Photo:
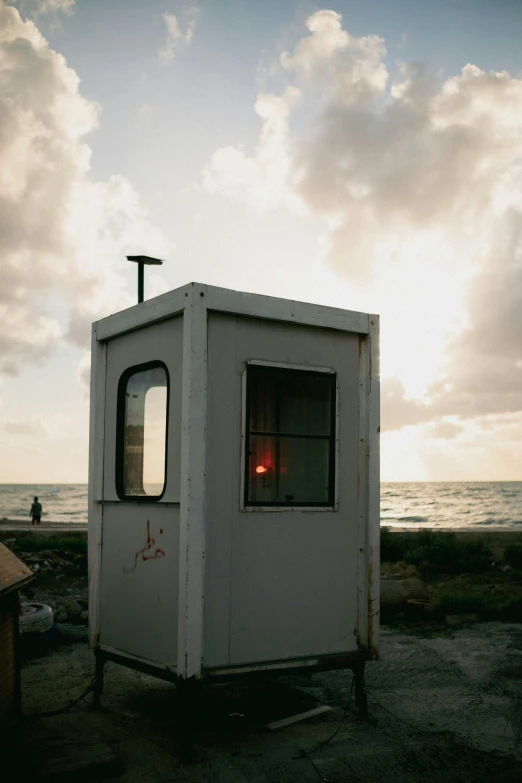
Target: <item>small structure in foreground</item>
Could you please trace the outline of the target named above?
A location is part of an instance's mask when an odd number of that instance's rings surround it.
[[[34,579],[34,573],[4,545],[0,543],[0,697],[0,729],[19,715],[21,706],[20,662],[19,649],[19,590]]]
[[[103,661],[111,660],[181,683],[202,678],[223,678],[255,672],[352,668],[356,677],[356,702],[364,708],[364,662],[377,655],[379,620],[379,401],[377,316],[238,292],[192,283],[93,324],[89,496],[90,643],[97,656],[97,692],[100,696]]]

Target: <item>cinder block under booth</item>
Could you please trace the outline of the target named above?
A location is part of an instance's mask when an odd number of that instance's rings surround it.
[[[377,656],[379,627],[379,434],[378,316],[191,283],[93,324],[89,488],[90,645],[101,662],[108,659],[175,681],[243,676],[250,673],[349,668],[361,674],[365,661]]]

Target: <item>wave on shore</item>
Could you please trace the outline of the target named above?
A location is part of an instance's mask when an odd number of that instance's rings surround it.
[[[498,527],[519,529],[522,525],[522,482],[412,482],[408,483],[381,483],[381,524],[394,527],[469,528],[477,527]],[[29,511],[34,495],[38,496],[43,506],[42,524],[87,525],[87,484],[54,485],[0,484],[0,523],[30,523]]]

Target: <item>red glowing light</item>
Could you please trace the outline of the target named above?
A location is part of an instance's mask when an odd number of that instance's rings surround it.
[[[259,474],[263,474],[267,472],[267,468],[266,467],[262,465],[258,465],[256,468],[256,473]]]

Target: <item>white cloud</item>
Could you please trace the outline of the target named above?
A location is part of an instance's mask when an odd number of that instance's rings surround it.
[[[199,7],[195,5],[190,5],[183,9],[181,22],[179,17],[172,13],[164,12],[163,17],[167,32],[167,37],[163,47],[158,52],[158,57],[163,64],[167,64],[171,63],[178,49],[182,46],[187,46],[191,43],[197,23],[199,19],[200,11]]]
[[[430,437],[445,440],[450,440],[456,438],[464,432],[464,426],[459,420],[452,417],[444,417],[437,421],[430,423],[429,427]]]
[[[137,111],[138,119],[135,124],[135,127],[139,130],[144,128],[148,119],[152,112],[152,107],[148,104],[145,103],[140,106]]]
[[[3,425],[3,429],[7,434],[16,435],[20,435],[32,437],[49,437],[50,433],[49,427],[47,425],[40,417],[31,417],[33,418],[22,420],[4,420]]]
[[[90,351],[86,351],[76,366],[76,380],[78,384],[83,390],[88,398],[89,395],[91,363],[91,356]]]
[[[25,13],[31,13],[36,16],[48,14],[56,14],[60,12],[69,15],[73,13],[76,2],[73,0],[18,0],[18,2],[11,3]]]
[[[91,320],[132,303],[120,273],[126,252],[145,252],[162,256],[171,250],[162,233],[151,224],[135,190],[125,178],[116,175],[104,182],[94,181],[89,174],[91,150],[84,140],[86,134],[96,129],[100,110],[96,104],[82,97],[79,78],[62,57],[51,49],[32,21],[23,21],[17,10],[0,2],[0,217],[2,285],[0,289],[0,371],[15,373],[24,363],[42,360],[51,354],[60,340],[67,339],[81,346],[88,346]],[[48,302],[50,296],[57,297],[68,312],[68,324],[58,323]]]
[[[457,75],[442,81],[421,63],[402,64],[394,80],[386,70],[384,41],[375,35],[356,38],[343,28],[340,14],[322,9],[307,19],[308,33],[280,58],[287,83],[281,94],[260,94],[255,107],[263,123],[257,147],[251,155],[237,146],[217,149],[201,175],[204,189],[259,208],[299,204],[309,215],[324,219],[324,231],[318,250],[323,263],[354,287],[362,308],[382,313],[383,423],[389,430],[434,421],[430,435],[456,433],[454,415],[461,420],[522,409],[522,171],[522,81],[505,72],[486,72],[470,63]]]
[[[295,73],[303,86],[313,89],[326,90],[330,93],[335,93],[338,101],[344,105],[365,101],[382,92],[388,80],[388,73],[381,60],[386,53],[383,39],[377,36],[355,38],[342,28],[340,14],[327,10],[320,10],[312,15],[307,21],[307,26],[312,35],[304,38],[297,44],[292,54],[285,52],[281,55],[281,63],[286,70]]]
[[[400,429],[404,427],[426,422],[433,418],[433,412],[426,403],[416,399],[407,397],[403,383],[396,377],[383,379],[381,386],[381,398],[382,414],[381,431],[385,432]]]
[[[75,5],[75,0],[40,0],[39,3],[40,12],[55,12],[60,11],[66,13],[71,13]]]
[[[261,95],[256,102],[255,111],[264,122],[258,145],[253,157],[248,157],[242,149],[231,147],[221,148],[216,151],[202,173],[202,186],[209,193],[220,193],[240,202],[246,201],[256,208],[277,206],[281,203],[297,209],[301,206],[289,187],[291,160],[288,139],[288,122],[291,111],[298,104],[301,93],[296,87],[289,87],[281,96],[269,95]]]

